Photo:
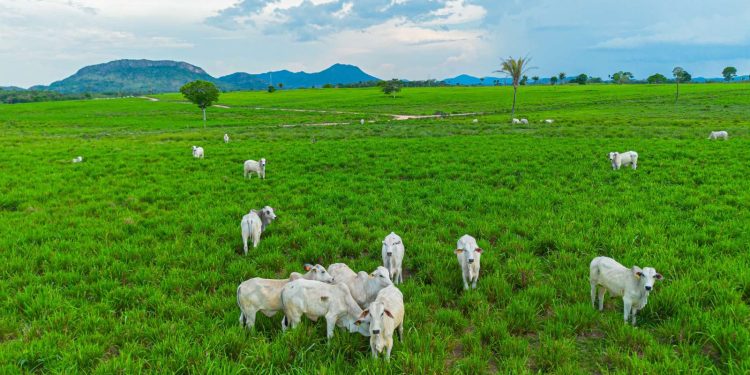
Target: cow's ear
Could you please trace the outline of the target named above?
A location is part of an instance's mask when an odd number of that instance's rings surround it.
[[[363,310],[359,317],[360,320],[366,318],[369,313],[369,309],[364,309],[366,310]]]
[[[314,267],[310,264],[304,264],[304,269],[305,271],[309,271]]]
[[[476,248],[475,251],[476,252],[480,254],[483,252],[483,249],[479,248]]]
[[[662,280],[663,279],[663,275],[659,274],[661,273],[656,273],[654,277],[658,280]]]
[[[456,249],[454,252],[457,254],[459,254],[463,253],[464,250],[459,248],[460,249]]]
[[[386,310],[388,309],[384,310],[384,313],[391,318],[393,318],[393,317],[392,313],[388,310]]]

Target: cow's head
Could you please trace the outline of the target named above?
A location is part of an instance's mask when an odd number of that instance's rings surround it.
[[[652,291],[656,280],[662,280],[663,276],[657,272],[654,268],[650,267],[646,267],[642,269],[637,266],[633,266],[632,270],[633,274],[639,282],[639,284],[644,290],[647,294]]]

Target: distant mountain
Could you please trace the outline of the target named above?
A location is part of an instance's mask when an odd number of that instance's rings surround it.
[[[48,86],[33,86],[33,90],[48,90],[63,93],[80,93],[84,92],[99,93],[143,93],[176,92],[184,84],[198,79],[216,82],[218,81],[199,67],[183,62],[170,61],[132,60],[117,60],[112,62],[84,67],[73,75],[60,81],[54,82]]]
[[[0,91],[25,91],[25,89],[20,87],[14,86],[0,86]]]
[[[479,78],[469,75],[464,74],[443,80],[446,84],[450,85],[473,86],[494,86],[496,81],[497,81],[499,85],[507,85],[512,83],[512,79],[508,78],[488,77]]]
[[[209,74],[201,68],[188,63],[168,60],[157,61],[147,60],[117,60],[106,63],[84,67],[74,74],[62,80],[54,82],[48,86],[40,85],[29,87],[30,91],[52,91],[65,94],[97,93],[142,94],[168,92],[177,92],[183,84],[196,80],[204,80],[216,83],[223,91],[244,90],[264,90],[271,84],[277,86],[281,83],[284,88],[306,88],[321,87],[327,84],[335,85],[339,84],[348,85],[381,80],[366,73],[356,66],[344,64],[335,64],[320,72],[311,73],[282,70],[256,74],[240,72],[216,78]],[[464,74],[441,81],[448,85],[479,86],[508,85],[512,83],[511,78],[485,77],[481,78]],[[722,82],[723,78],[711,78],[695,77],[692,81],[696,83],[711,82]],[[21,87],[0,87],[4,91],[22,91]],[[549,78],[541,78],[536,84],[544,85],[550,83]],[[749,80],[748,76],[736,77],[733,81]],[[530,79],[528,84],[534,84]]]
[[[283,84],[283,88],[303,88],[320,87],[326,84],[349,84],[361,82],[375,81],[379,81],[379,79],[364,72],[356,66],[343,64],[336,64],[320,72],[315,73],[297,72],[291,72],[287,70],[283,70],[257,74],[241,73],[236,73],[221,77],[217,80],[221,82],[236,88],[245,90],[262,89],[272,84],[274,85]]]

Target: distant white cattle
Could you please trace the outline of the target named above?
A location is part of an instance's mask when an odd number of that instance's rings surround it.
[[[521,120],[517,119],[518,118],[513,118],[512,120],[512,124],[521,124]]]
[[[354,324],[363,311],[354,299],[345,283],[328,284],[318,281],[302,279],[298,279],[288,283],[282,288],[281,299],[285,315],[282,324],[283,330],[296,327],[300,322],[303,315],[314,321],[321,317],[325,317],[327,325],[326,331],[328,339],[333,337],[335,325],[344,328],[351,332],[358,332],[369,337],[369,328]]]
[[[225,143],[229,143],[230,139],[228,135],[229,134],[224,134],[224,141]]]
[[[465,291],[469,289],[469,282],[472,288],[476,288],[477,282],[479,277],[481,254],[483,253],[483,249],[479,248],[475,238],[467,234],[458,239],[456,251],[454,251],[457,256],[458,262],[462,271],[462,278]]]
[[[328,270],[335,279],[337,283],[343,283],[347,284],[354,299],[360,306],[364,308],[376,298],[378,292],[382,289],[393,284],[388,269],[382,266],[377,267],[371,274],[363,271],[356,273],[344,263],[336,263],[328,266]]]
[[[83,157],[81,156],[77,156],[76,158],[72,159],[72,163],[79,163],[83,161]]]
[[[356,323],[368,322],[369,326],[371,353],[373,357],[377,358],[379,353],[386,349],[386,360],[389,360],[393,344],[393,333],[398,328],[399,339],[403,342],[403,325],[405,309],[404,308],[403,295],[397,287],[393,286],[389,286],[381,290],[378,294],[374,302],[371,303],[367,309],[363,311]]]
[[[237,303],[241,311],[239,319],[240,323],[244,326],[251,329],[254,325],[257,312],[261,312],[269,317],[273,316],[276,312],[284,310],[281,300],[281,292],[283,287],[289,282],[301,278],[329,283],[333,282],[333,277],[328,273],[324,267],[318,264],[314,265],[306,264],[304,268],[308,272],[303,275],[293,272],[288,279],[272,279],[254,278],[244,281],[238,286],[237,293]]]
[[[476,118],[472,120],[472,123],[478,123],[478,118],[477,120]]]
[[[613,259],[606,257],[595,257],[590,264],[590,286],[591,302],[596,308],[596,297],[599,301],[598,308],[602,312],[605,293],[609,291],[613,296],[622,296],[624,305],[624,322],[628,323],[628,318],[632,316],[632,325],[636,325],[636,313],[645,307],[650,293],[653,289],[655,280],[662,280],[663,276],[650,266],[642,269],[637,266],[628,269]]]
[[[521,120],[520,118],[520,122],[523,124],[528,125],[529,122],[528,121],[526,118],[522,118]]]
[[[386,236],[382,243],[382,254],[383,264],[389,271],[391,279],[395,285],[403,282],[402,265],[405,250],[401,237],[392,232]]]
[[[728,140],[728,132],[726,131],[712,131],[710,134],[708,139],[710,140],[714,140],[719,139]]]
[[[554,120],[552,119],[546,119],[542,121],[546,122],[544,123],[550,124],[554,123]]]
[[[365,120],[363,119],[361,119],[360,122],[361,125],[364,125],[365,124]]]
[[[204,149],[201,147],[196,146],[192,146],[192,153],[195,159],[196,158],[204,158]]]
[[[631,165],[633,170],[637,169],[638,152],[633,151],[622,152],[624,153],[614,152],[609,152],[609,159],[611,162],[613,170],[619,170],[622,166],[626,166]]]
[[[251,178],[253,172],[257,173],[259,178],[265,179],[266,164],[266,160],[267,159],[263,158],[259,160],[261,161],[250,160],[244,161],[244,178]]]

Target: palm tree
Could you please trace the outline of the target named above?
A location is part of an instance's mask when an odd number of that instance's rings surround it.
[[[514,117],[516,101],[517,91],[521,77],[531,69],[528,65],[531,60],[528,56],[515,59],[511,57],[501,60],[501,69],[495,72],[503,73],[512,78],[513,90],[513,100],[511,118]]]
[[[559,84],[564,84],[564,81],[566,77],[566,73],[562,72],[561,71],[558,75],[559,80]]]

